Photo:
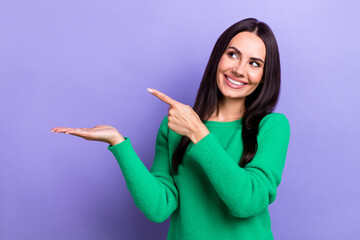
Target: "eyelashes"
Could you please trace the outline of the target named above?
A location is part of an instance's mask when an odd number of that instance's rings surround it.
[[[233,52],[229,52],[228,55],[230,58],[233,58],[232,55],[236,55],[237,56],[237,54]],[[236,58],[237,58],[238,57],[236,57]]]
[[[230,58],[234,59],[238,59],[237,53],[233,52],[228,52],[228,54],[227,54]],[[250,62],[251,66],[256,67],[260,67],[260,64],[259,63],[255,61],[252,61]],[[237,57],[232,57],[235,55]]]
[[[260,65],[256,62],[252,61],[251,63],[255,63],[256,65],[257,66],[252,65],[255,67],[260,67]]]

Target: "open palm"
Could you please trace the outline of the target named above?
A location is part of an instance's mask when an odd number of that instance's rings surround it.
[[[123,140],[123,136],[119,133],[117,129],[111,126],[107,125],[98,125],[92,128],[77,128],[61,127],[57,127],[53,128],[51,132],[69,134],[84,138],[85,140],[100,141],[105,142],[110,144],[119,139]]]

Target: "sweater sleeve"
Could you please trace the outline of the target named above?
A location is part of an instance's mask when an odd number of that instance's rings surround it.
[[[165,221],[178,206],[178,191],[175,185],[173,177],[170,170],[170,164],[168,151],[168,127],[164,118],[157,133],[155,149],[155,155],[153,164],[150,171],[144,165],[135,152],[128,137],[122,142],[113,146],[109,145],[108,148],[113,154],[118,162],[124,176],[128,189],[132,196],[136,205],[145,215],[151,221],[159,223]]]
[[[273,113],[266,116],[262,119],[259,126],[258,141],[258,149],[252,161],[242,168],[226,152],[213,133],[208,134],[189,150],[188,154],[201,166],[220,197],[228,207],[233,216],[243,218],[251,217],[264,210],[275,200],[277,187],[280,183],[290,138],[290,127],[289,122],[285,115],[278,113]]]

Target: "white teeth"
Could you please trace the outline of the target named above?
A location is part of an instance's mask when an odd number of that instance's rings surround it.
[[[244,85],[244,83],[239,82],[232,79],[228,77],[226,77],[230,82],[236,85],[240,85],[238,86]]]

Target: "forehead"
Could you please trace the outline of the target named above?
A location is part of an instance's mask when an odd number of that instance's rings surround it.
[[[233,37],[229,43],[228,47],[232,46],[237,48],[243,55],[247,55],[249,57],[256,57],[265,60],[266,50],[265,44],[264,43],[256,34],[245,31],[239,33]]]

